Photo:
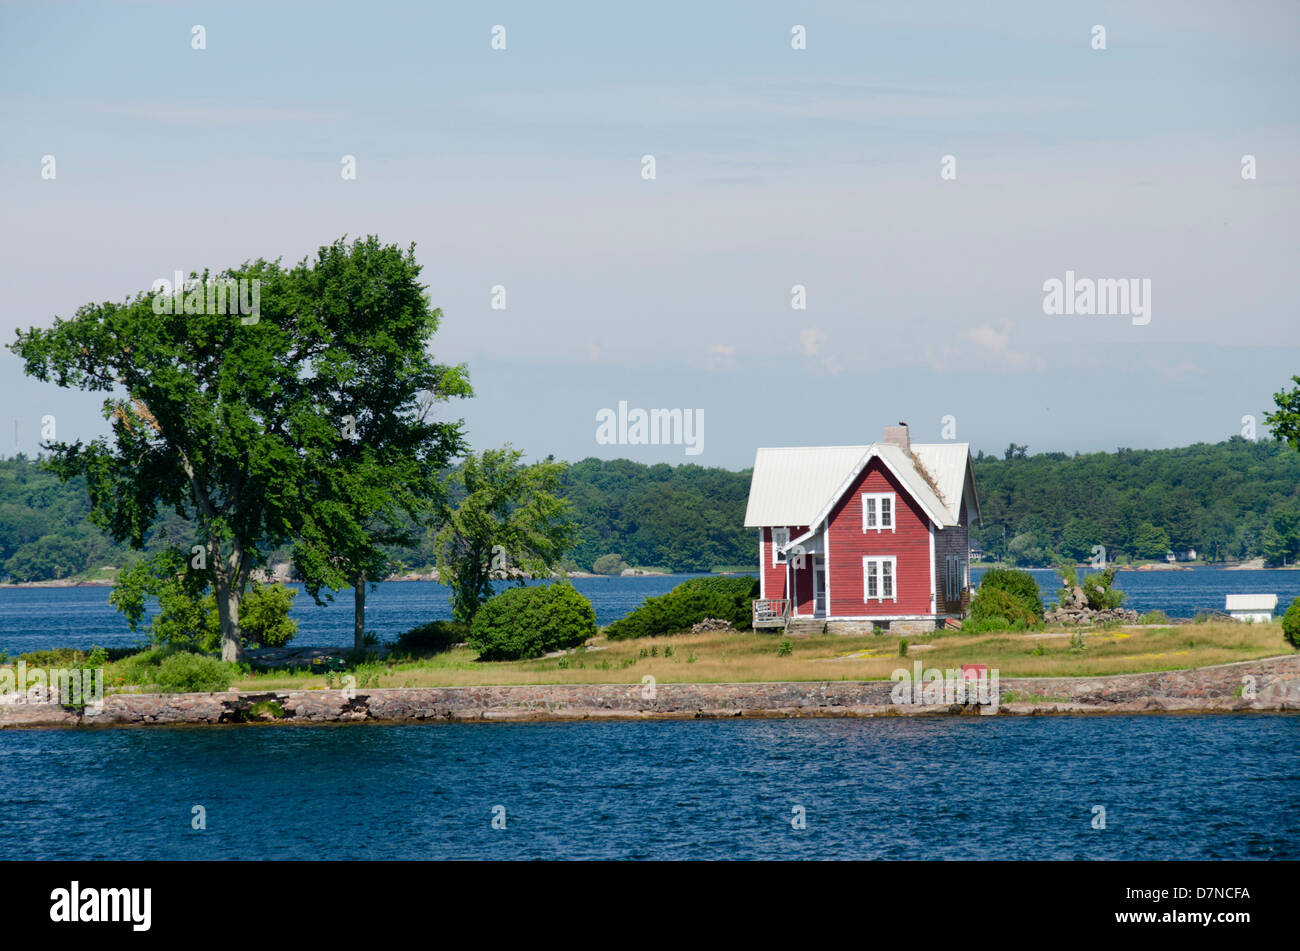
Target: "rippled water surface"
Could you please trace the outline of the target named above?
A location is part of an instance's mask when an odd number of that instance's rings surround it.
[[[131,645],[141,639],[107,603],[109,588],[5,588],[0,588],[0,649],[11,654],[59,646],[79,647]],[[1223,610],[1226,593],[1278,593],[1280,611],[1300,592],[1300,571],[1234,571],[1200,568],[1189,571],[1120,573],[1115,584],[1129,595],[1126,605],[1142,612],[1160,608],[1171,617],[1191,617],[1204,610]],[[385,641],[414,626],[450,616],[448,588],[433,582],[384,582],[367,596],[367,627]],[[573,583],[592,602],[599,623],[605,625],[627,614],[650,596],[661,595],[691,575],[632,578],[579,578]],[[299,593],[291,613],[300,626],[295,644],[317,646],[352,645],[353,603],[350,589],[324,607],[316,606],[305,593]],[[1055,600],[1061,579],[1051,570],[1033,571],[1046,602]],[[976,584],[982,571],[971,572]]]
[[[5,833],[4,857],[377,859],[470,858],[828,858],[1300,859],[1300,716],[1195,716],[713,721],[13,731],[0,733],[0,827]],[[206,809],[207,830],[190,828],[195,804]],[[504,806],[505,830],[491,828],[495,806]],[[1094,806],[1105,807],[1106,828],[1093,829]],[[792,828],[796,805],[804,808],[806,829]]]

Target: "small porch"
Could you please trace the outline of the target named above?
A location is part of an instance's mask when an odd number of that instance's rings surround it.
[[[774,628],[785,628],[791,615],[791,600],[784,598],[763,598],[752,601],[752,625],[753,629]]]
[[[827,615],[825,542],[823,529],[809,531],[790,541],[776,542],[775,556],[777,564],[784,566],[785,618],[802,618],[825,619]],[[775,621],[769,619],[765,626],[776,626]]]

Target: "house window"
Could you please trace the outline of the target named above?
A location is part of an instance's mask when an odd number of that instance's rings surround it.
[[[863,519],[863,532],[872,531],[895,530],[895,493],[862,493]]]
[[[772,540],[772,563],[773,567],[785,565],[787,561],[786,555],[781,549],[790,544],[790,532],[788,528],[773,528],[771,532]]]
[[[888,600],[897,601],[896,556],[875,556],[863,558],[864,602],[875,600],[879,601]]]

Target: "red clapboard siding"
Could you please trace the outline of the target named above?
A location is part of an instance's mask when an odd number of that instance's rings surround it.
[[[772,565],[772,528],[763,528],[761,538],[761,555],[760,570],[762,574],[762,596],[766,598],[792,598],[794,593],[786,589],[786,565]],[[807,531],[807,526],[789,526],[791,541]],[[811,587],[812,583],[810,570],[806,567],[808,574],[806,582],[809,590],[807,597],[811,602]],[[801,599],[805,597],[803,589],[806,580],[800,576],[798,583],[800,589],[798,593]],[[810,563],[811,559],[806,557],[806,563]]]
[[[932,568],[928,519],[901,484],[896,481],[879,459],[873,459],[832,511],[829,521],[828,570],[830,601],[827,612],[832,617],[931,615],[930,589]],[[897,559],[897,602],[888,600],[865,602],[862,560],[866,555],[894,555]],[[861,492],[889,492],[896,494],[895,531],[863,532]]]
[[[805,555],[803,568],[792,568],[791,572],[794,577],[794,590],[795,604],[794,613],[803,616],[810,616],[814,613],[813,592],[813,555]]]

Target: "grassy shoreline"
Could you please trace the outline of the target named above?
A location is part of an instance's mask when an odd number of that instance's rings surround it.
[[[960,669],[963,664],[984,664],[1004,677],[1085,677],[1197,668],[1284,655],[1291,649],[1282,636],[1280,623],[1250,625],[1231,622],[1209,622],[1200,624],[1116,627],[1082,633],[1082,651],[1074,637],[1079,631],[1065,628],[973,635],[952,631],[902,638],[886,635],[786,637],[782,635],[728,632],[674,635],[615,642],[602,637],[564,656],[505,662],[480,663],[473,650],[462,647],[424,657],[372,660],[353,669],[371,687],[640,683],[648,675],[660,683],[718,683],[888,680],[894,670],[920,661],[925,668]],[[270,670],[239,678],[231,685],[240,690],[326,688],[330,683],[323,674]],[[900,639],[908,641],[907,656],[900,656]]]
[[[1280,621],[1264,624],[1209,621],[1200,623],[1116,626],[1093,629],[1050,627],[1035,631],[970,634],[950,630],[902,637],[886,634],[794,636],[751,632],[717,631],[614,641],[602,636],[564,655],[516,661],[480,662],[474,650],[464,646],[418,655],[369,656],[333,673],[303,669],[248,667],[231,679],[230,688],[243,691],[325,689],[342,686],[347,675],[361,688],[600,684],[638,684],[648,675],[659,683],[704,684],[889,680],[892,671],[919,662],[926,668],[959,670],[963,664],[982,664],[1004,677],[1096,677],[1200,668],[1286,655],[1295,652],[1283,638]],[[130,678],[132,656],[115,649],[104,671],[109,690],[138,683]],[[81,652],[60,651],[26,655],[48,666],[75,666],[85,661]],[[19,658],[5,658],[0,666],[12,668]]]

